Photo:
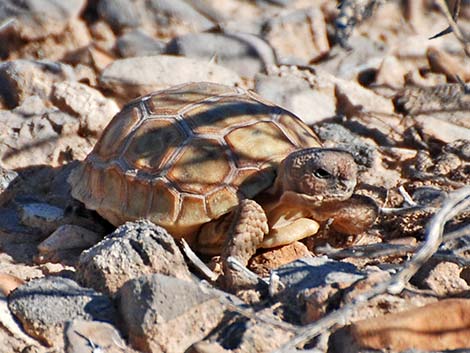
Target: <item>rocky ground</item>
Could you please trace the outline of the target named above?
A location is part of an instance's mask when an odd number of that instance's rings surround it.
[[[344,1],[340,9],[335,1],[321,0],[118,0],[32,0],[26,1],[0,0],[0,352],[70,352],[293,352],[296,348],[313,352],[440,351],[470,348],[470,275],[469,268],[470,101],[468,45],[457,38],[457,31],[429,40],[449,26],[439,0],[377,1]],[[127,101],[151,91],[190,81],[211,81],[250,89],[295,113],[313,127],[326,146],[342,147],[352,152],[360,168],[358,192],[373,198],[382,212],[371,229],[355,238],[336,233],[324,225],[317,237],[255,255],[249,268],[266,279],[258,287],[237,297],[221,290],[189,263],[172,237],[163,229],[146,221],[130,222],[116,229],[70,196],[67,175],[89,153],[106,125]],[[459,28],[470,36],[470,6],[464,1],[450,1],[451,11],[460,4]]]

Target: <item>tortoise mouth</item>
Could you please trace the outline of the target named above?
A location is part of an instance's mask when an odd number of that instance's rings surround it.
[[[348,199],[352,196],[353,192],[352,190],[347,193],[342,193],[336,194],[332,193],[312,195],[308,195],[303,193],[299,193],[294,191],[288,190],[281,195],[280,202],[286,203],[292,207],[296,207],[308,209],[313,210],[320,208],[327,204],[332,204],[344,201]]]

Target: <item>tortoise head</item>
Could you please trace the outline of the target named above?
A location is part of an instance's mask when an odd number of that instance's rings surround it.
[[[342,201],[351,197],[357,181],[357,166],[351,154],[343,150],[324,148],[308,148],[292,152],[287,156],[281,164],[276,183],[281,187],[281,193],[285,196],[289,195],[292,202],[299,202],[305,205],[316,206],[326,202],[335,201]]]

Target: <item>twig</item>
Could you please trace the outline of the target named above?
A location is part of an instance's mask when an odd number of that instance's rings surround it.
[[[470,264],[470,260],[467,259],[452,252],[448,251],[439,251],[432,256],[432,260],[433,258],[439,262],[447,262],[454,263],[461,267],[468,267]]]
[[[256,52],[263,63],[264,69],[268,74],[271,66],[279,66],[279,61],[277,57],[276,52],[271,44],[266,40],[260,36],[253,34],[245,33],[236,31],[232,31],[224,28],[220,25],[220,31],[228,37],[234,38],[248,45],[252,50]]]
[[[274,297],[280,292],[285,289],[285,285],[280,281],[280,277],[279,276],[275,271],[271,271],[270,273],[269,280],[269,290],[268,290],[270,298]]]
[[[418,205],[409,194],[403,186],[402,184],[398,189],[398,190],[406,203],[410,206],[416,206]]]
[[[446,233],[443,238],[444,238],[444,241],[447,241],[459,238],[463,236],[470,235],[470,224],[465,226],[464,226],[456,230]]]
[[[404,200],[405,205],[401,207],[396,208],[392,208],[382,207],[379,210],[381,214],[388,215],[398,215],[405,214],[419,210],[426,211],[435,211],[436,207],[432,207],[418,204],[417,201],[416,203],[403,186],[399,186],[398,190]]]
[[[400,293],[409,280],[428,259],[436,252],[442,241],[442,237],[445,223],[467,208],[470,204],[470,185],[450,193],[447,199],[443,204],[440,210],[432,218],[426,230],[426,240],[419,250],[410,261],[405,264],[405,268],[392,278],[392,282],[389,287],[388,291],[395,294]]]
[[[388,281],[380,283],[367,292],[357,296],[352,302],[345,305],[341,308],[325,316],[314,323],[299,329],[299,334],[280,348],[274,353],[292,353],[298,345],[303,344],[314,338],[323,331],[332,327],[334,325],[346,321],[350,313],[362,303],[379,295],[386,292],[396,294],[401,292],[410,279],[418,270],[436,251],[442,240],[443,227],[445,223],[470,205],[470,187],[464,187],[449,194],[441,209],[434,215],[429,224],[426,231],[426,238],[425,242],[411,260],[405,264],[405,267]]]
[[[105,353],[105,350],[100,345],[96,344],[89,338],[76,330],[74,332],[80,337],[86,340],[88,345],[92,349],[92,353]]]
[[[297,330],[296,326],[286,322],[280,320],[274,316],[269,314],[257,312],[250,306],[242,302],[239,298],[222,291],[220,291],[224,303],[230,310],[239,314],[251,320],[263,322],[270,325],[275,326],[288,331],[293,332]],[[205,285],[208,291],[212,291],[213,287],[205,281],[200,282]]]
[[[330,258],[334,259],[355,258],[369,258],[371,259],[386,256],[402,256],[408,253],[416,252],[417,246],[411,245],[405,245],[382,243],[377,243],[375,244],[371,244],[351,247],[337,250],[326,246],[316,248],[314,252],[326,255]]]
[[[182,250],[194,267],[195,266],[209,281],[213,282],[217,281],[218,275],[208,268],[206,264],[202,261],[199,258],[193,251],[188,244],[184,239],[181,239]]]
[[[463,46],[464,51],[468,58],[470,56],[470,46],[469,42],[465,37],[460,28],[457,24],[456,21],[450,13],[445,1],[446,0],[436,0],[436,4],[437,4],[440,10],[446,18],[452,31],[456,37]],[[457,0],[458,2],[456,9],[459,10],[460,8],[460,0]]]
[[[242,306],[244,304],[239,304],[235,303],[232,297],[222,291],[224,294],[224,300],[226,304],[231,310],[240,314],[241,315],[253,320],[261,321],[271,325],[276,326],[289,331],[294,331],[296,330],[295,326],[285,322],[277,320],[267,315],[258,313],[251,309],[247,309]],[[181,239],[181,243],[183,251],[192,264],[205,276],[206,276],[209,281],[214,282],[217,280],[218,275],[208,268],[193,251],[185,240]],[[229,257],[227,260],[232,267],[259,282],[264,283],[268,286],[267,282],[249,270],[233,257]],[[212,289],[211,285],[207,284],[208,289]]]
[[[293,332],[297,332],[297,327],[284,321],[278,320],[275,316],[271,316],[263,313],[258,313],[251,309],[246,309],[240,306],[241,305],[236,305],[232,303],[226,303],[229,309],[247,318],[252,320],[266,323],[266,324],[278,327],[287,331]]]
[[[372,259],[387,256],[403,256],[410,253],[414,253],[418,249],[418,245],[406,245],[383,243],[374,243],[376,244],[371,244],[355,246],[343,249],[336,249],[329,246],[319,246],[315,248],[315,253],[326,255],[330,258],[334,259],[355,258],[365,258]],[[468,266],[469,261],[461,257],[452,250],[443,250],[441,249],[434,254],[433,258],[444,261],[454,262],[462,266]],[[448,232],[443,235],[443,243],[459,238],[470,235],[470,224],[455,230]],[[467,252],[470,248],[466,246],[466,247],[459,247],[458,252]]]
[[[181,238],[180,242],[182,246],[182,250],[192,264],[194,266],[205,276],[208,281],[215,282],[219,276],[206,266],[206,265],[193,251],[185,240]],[[245,266],[239,262],[235,257],[229,256],[227,259],[228,265],[233,269],[239,272],[248,279],[260,284],[269,290],[270,286],[269,281],[262,278],[250,270]]]
[[[17,20],[14,18],[8,18],[6,19],[0,23],[0,32],[4,31],[5,30],[12,25]]]
[[[382,214],[405,214],[414,211],[423,209],[426,207],[416,203],[403,186],[401,186],[397,189],[403,198],[405,203],[405,206],[397,208],[390,208],[382,207],[378,210]]]
[[[464,94],[470,94],[470,85],[463,81],[463,80],[459,75],[455,75],[455,77],[457,81],[461,86]]]
[[[418,205],[414,205],[416,206],[405,206],[396,208],[380,207],[379,210],[380,213],[386,215],[400,215],[405,214],[419,210],[425,210],[432,209],[432,208],[424,206]]]
[[[343,249],[335,249],[330,246],[320,246],[315,248],[315,253],[326,255],[330,258],[334,259],[355,258],[367,258],[371,259],[386,256],[401,256],[415,252],[418,247],[417,245],[406,245],[383,243],[377,243],[371,244],[350,247]],[[459,238],[470,235],[470,224],[463,227],[447,233],[443,235],[443,243]],[[451,256],[444,250],[439,250],[434,256],[442,257]],[[458,260],[459,265],[462,260]],[[459,252],[463,249],[459,248]]]
[[[248,268],[238,261],[235,257],[230,256],[226,259],[230,267],[240,273],[245,277],[248,279],[258,283],[264,286],[269,290],[269,282],[248,269]]]
[[[454,5],[454,8],[452,12],[452,19],[455,21],[457,21],[458,16],[460,12],[460,8],[461,2],[460,0],[457,0]],[[453,27],[449,26],[447,28],[435,35],[429,38],[430,39],[434,39],[443,36],[452,32],[452,28]],[[447,5],[446,8],[448,8]]]

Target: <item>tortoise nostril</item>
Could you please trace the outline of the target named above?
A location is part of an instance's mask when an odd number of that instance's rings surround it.
[[[356,183],[354,180],[346,179],[339,179],[336,185],[336,188],[341,191],[344,192],[352,192],[355,187]]]

